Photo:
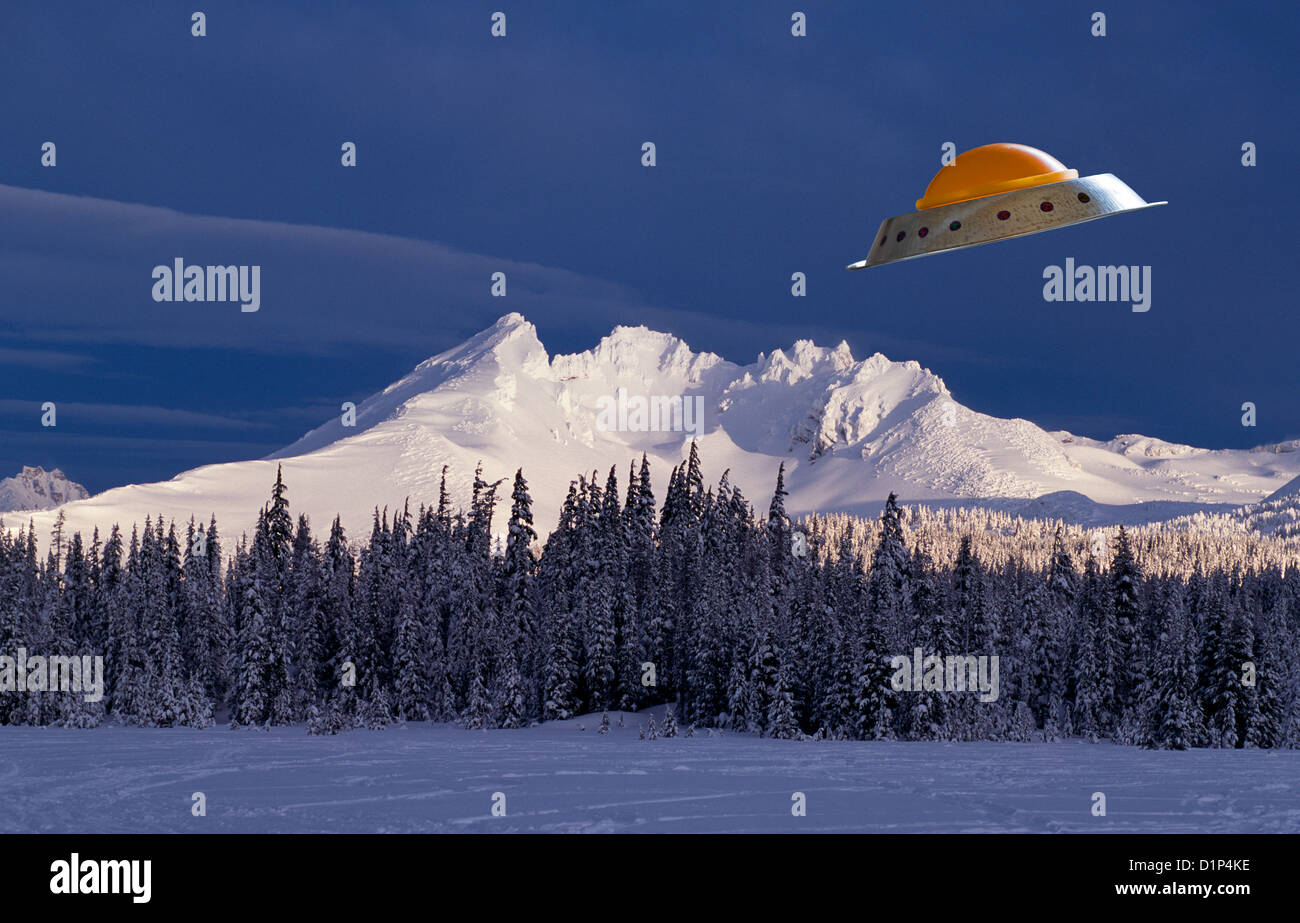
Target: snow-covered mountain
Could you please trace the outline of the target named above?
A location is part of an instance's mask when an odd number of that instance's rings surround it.
[[[354,537],[367,532],[373,507],[436,502],[443,464],[458,501],[467,502],[475,465],[481,460],[488,481],[510,477],[521,465],[529,481],[539,532],[552,529],[568,485],[580,472],[606,474],[614,464],[624,486],[630,461],[648,454],[660,500],[669,474],[697,437],[709,480],[726,470],[760,511],[766,508],[780,462],[787,464],[787,507],[793,514],[837,510],[873,515],[891,490],[907,500],[998,506],[1016,512],[1093,523],[1165,519],[1215,505],[1230,507],[1258,501],[1300,475],[1300,453],[1294,443],[1261,450],[1206,450],[1130,434],[1104,442],[979,413],[955,402],[941,378],[914,362],[895,362],[878,353],[858,361],[845,343],[829,349],[803,340],[743,367],[689,347],[674,335],[620,326],[588,352],[550,357],[525,318],[512,313],[463,344],[422,363],[402,379],[356,406],[355,426],[334,418],[267,459],[202,467],[165,482],[119,488],[66,506],[69,530],[128,523],[160,513],[179,522],[216,515],[226,537],[249,528],[282,463],[291,502],[322,530],[337,511]],[[682,397],[689,412],[665,421],[676,430],[635,429],[638,403]],[[47,534],[53,515],[36,516],[37,528]],[[628,428],[618,430],[620,402]],[[508,509],[508,482],[500,495]]]
[[[0,513],[6,512],[51,509],[62,504],[87,498],[90,494],[83,486],[68,479],[60,469],[56,468],[48,472],[38,466],[24,466],[17,476],[0,479]]]

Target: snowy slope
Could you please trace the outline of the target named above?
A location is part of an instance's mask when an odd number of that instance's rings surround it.
[[[17,476],[0,479],[0,512],[50,509],[68,502],[87,498],[90,494],[81,484],[70,481],[58,467],[46,473],[40,466],[24,466]]]
[[[1212,512],[1200,511],[1174,518],[1165,523],[1164,528],[1177,531],[1189,531],[1210,532],[1222,535],[1253,533],[1279,537],[1300,536],[1300,478],[1296,478],[1261,501],[1227,509],[1218,509]]]
[[[1270,501],[1282,500],[1290,498],[1300,498],[1300,476],[1298,476],[1267,497],[1266,499]]]
[[[69,530],[128,523],[160,513],[179,522],[215,513],[227,538],[249,528],[283,462],[291,503],[322,529],[337,511],[354,537],[367,532],[373,507],[436,502],[441,466],[449,464],[455,499],[465,503],[477,461],[489,481],[510,477],[521,464],[530,483],[539,532],[552,529],[569,482],[580,473],[618,467],[620,485],[625,485],[628,465],[644,451],[650,458],[660,501],[671,467],[682,459],[693,437],[687,432],[623,432],[601,429],[598,402],[625,387],[629,397],[683,396],[704,402],[700,444],[707,479],[715,481],[725,468],[759,510],[766,508],[780,462],[785,461],[791,513],[836,510],[872,514],[891,490],[907,500],[986,505],[1091,523],[1169,518],[1215,504],[1231,507],[1259,500],[1300,474],[1300,453],[1293,444],[1266,451],[1205,450],[1134,435],[1103,442],[978,413],[955,402],[940,377],[912,362],[895,362],[879,354],[856,360],[845,343],[830,349],[803,340],[742,367],[645,327],[618,327],[589,352],[550,357],[526,319],[513,313],[460,346],[420,363],[410,374],[358,405],[355,428],[334,418],[268,459],[201,467],[166,482],[118,488],[66,507]],[[36,516],[37,530],[47,535],[53,515]]]

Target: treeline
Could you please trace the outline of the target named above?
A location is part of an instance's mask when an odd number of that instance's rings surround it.
[[[468,510],[454,510],[444,484],[436,506],[376,511],[369,538],[353,547],[337,517],[322,542],[304,515],[293,518],[280,474],[253,533],[225,555],[215,520],[185,527],[150,519],[130,534],[64,538],[60,520],[43,563],[31,530],[0,536],[0,652],[103,654],[106,698],[93,704],[77,694],[0,692],[0,723],[93,726],[106,718],[127,724],[207,726],[224,709],[235,725],[307,723],[316,732],[413,720],[456,721],[469,728],[514,727],[586,713],[672,702],[675,722],[745,730],[775,737],[944,740],[1054,740],[1072,735],[1151,747],[1293,747],[1300,743],[1300,578],[1294,561],[1214,567],[1194,538],[1152,530],[1092,532],[981,513],[902,510],[891,496],[877,522],[832,515],[793,525],[785,513],[783,468],[766,515],[760,518],[727,476],[706,488],[696,445],[673,473],[662,506],[657,506],[645,457],[620,487],[615,470],[572,482],[555,531],[539,544],[523,471],[514,477],[504,540],[493,538],[492,521],[506,499],[476,471]],[[973,692],[895,691],[890,658],[919,648],[926,654],[998,657],[999,697],[987,703]]]

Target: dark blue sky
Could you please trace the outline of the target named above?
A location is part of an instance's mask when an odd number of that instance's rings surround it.
[[[56,4],[10,0],[0,14],[0,419],[0,477],[25,464],[57,465],[93,489],[167,477],[198,464],[262,456],[513,309],[531,318],[551,352],[588,348],[616,323],[646,323],[738,362],[801,337],[919,362],[942,375],[958,400],[977,410],[1101,437],[1133,431],[1208,447],[1243,447],[1300,436],[1295,266],[1299,14],[1291,4],[663,2],[247,3]],[[1162,208],[999,244],[851,274],[881,219],[910,210],[937,168],[943,141],[964,149],[1003,139],[1040,146],[1083,174],[1113,172]],[[192,262],[261,264],[263,309],[247,316],[231,305],[153,303],[150,269],[179,255]],[[1043,302],[1042,268],[1072,257],[1081,264],[1151,264],[1153,308]],[[490,298],[488,276],[507,268],[510,296]],[[59,426],[41,429],[39,404],[58,402]],[[790,273],[807,272],[809,297],[791,298]],[[339,166],[342,141],[358,143],[358,167]],[[808,37],[790,36],[791,10],[808,14]],[[491,12],[507,12],[508,37],[489,36]],[[189,36],[193,9],[207,13],[207,38]],[[1108,36],[1090,36],[1090,14],[1108,12]],[[1244,140],[1258,144],[1259,167],[1239,165]],[[58,144],[58,167],[39,166],[43,141]],[[1260,425],[1242,428],[1240,405],[1256,402]],[[657,143],[658,166],[640,166],[642,141]]]

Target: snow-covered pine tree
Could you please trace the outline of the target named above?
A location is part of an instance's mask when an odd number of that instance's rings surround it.
[[[883,634],[884,641],[892,650],[903,650],[913,634],[906,618],[908,551],[902,528],[902,513],[897,504],[897,497],[892,492],[888,497],[880,519],[880,533],[878,543],[872,558],[868,584],[868,609],[876,626]]]
[[[1258,706],[1247,728],[1245,742],[1247,747],[1271,748],[1284,746],[1289,703],[1297,676],[1300,672],[1300,662],[1289,656],[1287,621],[1288,599],[1280,594],[1276,598],[1268,601],[1259,617],[1256,631],[1257,677],[1256,697]]]
[[[677,738],[679,730],[674,708],[670,705],[666,710],[664,723],[661,734],[662,738]]]
[[[1018,600],[1021,615],[1020,623],[1024,626],[1016,661],[1024,680],[1022,700],[1028,704],[1038,726],[1047,721],[1053,696],[1061,697],[1063,693],[1063,613],[1057,610],[1057,599],[1050,590],[1046,581],[1034,574]]]
[[[1246,663],[1253,663],[1253,631],[1241,607],[1242,600],[1228,589],[1228,577],[1220,571],[1211,580],[1201,620],[1205,627],[1202,636],[1198,692],[1210,745],[1216,747],[1238,748],[1244,745],[1246,730],[1257,705],[1253,688],[1242,683]]]
[[[190,597],[195,610],[196,658],[197,676],[206,695],[214,702],[224,701],[231,679],[228,670],[230,649],[233,638],[232,627],[227,619],[226,585],[223,581],[223,548],[215,514],[212,514],[206,528],[206,573],[200,575],[201,592]]]
[[[1081,613],[1083,620],[1079,638],[1077,673],[1078,678],[1072,710],[1074,729],[1076,733],[1094,743],[1098,741],[1106,724],[1107,704],[1109,692],[1105,685],[1102,653],[1106,650],[1091,608],[1085,605]]]
[[[615,574],[609,570],[619,551],[607,548],[605,543],[619,540],[616,531],[599,528],[603,496],[594,481],[585,483],[586,489],[579,498],[576,555],[577,582],[574,590],[575,611],[581,631],[581,674],[586,710],[602,710],[611,706],[615,689],[616,642],[614,618]]]
[[[545,720],[560,720],[573,717],[577,705],[575,697],[577,665],[575,659],[571,625],[567,614],[557,613],[550,627],[546,661],[545,698],[543,706],[543,716]]]
[[[304,714],[308,705],[317,700],[322,675],[328,668],[327,663],[330,656],[330,637],[333,627],[326,622],[323,604],[324,594],[321,549],[313,537],[308,518],[300,514],[297,522],[286,589],[287,616],[283,623],[284,630],[293,635],[292,681],[295,713]]]
[[[429,647],[426,627],[417,608],[414,588],[407,582],[403,587],[398,615],[398,625],[394,649],[396,681],[395,711],[402,720],[427,721],[430,716],[428,706],[429,695],[428,680],[430,670],[425,658]]]
[[[282,580],[289,567],[293,548],[294,532],[294,524],[289,509],[287,490],[282,474],[282,466],[278,465],[276,481],[273,486],[271,499],[266,511],[266,551],[273,563],[276,575]]]
[[[147,696],[147,708],[136,713],[138,720],[150,726],[164,727],[189,723],[187,704],[187,678],[184,674],[176,618],[179,596],[180,561],[174,526],[164,536],[162,521],[159,517],[152,538],[146,533],[141,549],[142,595],[140,602],[140,623],[143,634]]]
[[[500,667],[497,676],[493,694],[492,710],[498,727],[510,729],[523,727],[527,719],[527,700],[524,690],[524,685],[515,654],[508,650],[502,650],[499,656]]]
[[[512,492],[512,502],[505,555],[502,564],[502,607],[504,626],[509,634],[514,659],[528,673],[534,672],[539,658],[538,641],[538,621],[534,606],[532,583],[536,568],[531,548],[538,537],[534,528],[530,494],[521,467],[516,472]]]
[[[481,663],[475,662],[471,671],[471,680],[461,724],[467,729],[480,730],[490,727],[492,723],[492,705],[483,677],[484,669]]]
[[[619,496],[615,467],[611,467],[603,494],[599,522],[601,556],[599,563],[600,580],[610,596],[612,617],[612,659],[611,704],[619,707],[632,706],[638,695],[640,672],[637,657],[640,635],[636,595],[631,581],[628,525]]]
[[[320,702],[328,702],[339,694],[342,666],[346,661],[355,664],[353,642],[356,630],[353,624],[355,567],[355,560],[348,545],[340,517],[336,516],[331,526],[330,535],[323,552],[321,566],[321,606],[320,623],[323,629],[323,648],[318,655],[319,666],[313,699]]]
[[[650,643],[648,623],[652,602],[655,571],[656,509],[648,458],[643,453],[638,473],[629,472],[629,484],[623,512],[625,541],[627,552],[627,587],[631,598],[621,671],[624,678],[623,701],[619,704],[624,708],[635,708],[645,700],[647,689],[641,685],[641,663]]]
[[[1164,617],[1155,652],[1156,672],[1149,689],[1147,706],[1144,712],[1144,734],[1139,743],[1150,748],[1183,750],[1197,745],[1203,737],[1200,721],[1200,713],[1195,696],[1195,642],[1192,625],[1181,595],[1175,587],[1169,587],[1163,603]]]
[[[1115,730],[1119,719],[1117,694],[1115,690],[1117,666],[1114,658],[1118,646],[1112,596],[1106,590],[1106,585],[1093,556],[1086,561],[1083,585],[1078,595],[1080,624],[1088,626],[1089,650],[1080,652],[1079,687],[1076,693],[1076,728],[1091,739],[1112,734]]]
[[[129,545],[124,555],[119,529],[115,525],[105,550],[104,580],[101,588],[108,613],[108,656],[106,662],[110,687],[110,713],[127,723],[134,722],[144,699],[143,685],[145,674],[138,601],[143,591],[141,570],[139,529],[134,524]]]
[[[920,647],[924,657],[942,657],[957,654],[956,627],[937,586],[928,552],[919,545],[913,551],[908,564],[908,615],[913,627],[912,647]],[[948,715],[947,696],[944,690],[914,689],[902,697],[907,705],[906,724],[909,740],[944,740],[953,736]]]
[[[1118,531],[1115,550],[1110,569],[1110,581],[1115,621],[1115,653],[1116,712],[1121,713],[1135,704],[1146,671],[1140,644],[1140,603],[1138,597],[1138,588],[1142,578],[1133,554],[1129,535],[1122,525]]]
[[[781,608],[788,606],[794,583],[794,572],[796,560],[793,554],[793,527],[785,508],[785,499],[789,492],[785,489],[784,465],[783,461],[778,468],[777,479],[765,524],[766,552],[769,557],[768,569],[771,582],[771,595],[774,607]]]
[[[769,692],[770,696],[765,723],[767,736],[778,739],[797,739],[800,735],[800,730],[796,721],[793,698],[790,688],[791,684],[788,670],[785,664],[781,663],[777,670],[776,676]]]
[[[242,627],[239,642],[239,654],[234,687],[235,698],[232,712],[238,724],[258,726],[269,720],[272,704],[269,694],[273,685],[269,678],[273,656],[270,636],[268,607],[264,598],[261,579],[253,573],[243,587]]]

